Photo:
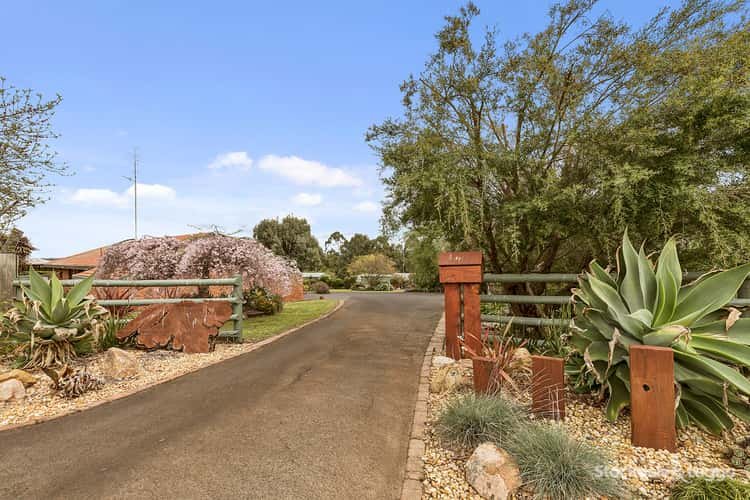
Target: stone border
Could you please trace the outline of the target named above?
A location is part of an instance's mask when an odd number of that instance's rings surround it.
[[[74,408],[67,412],[49,416],[41,417],[35,420],[28,422],[6,426],[0,426],[0,433],[24,427],[31,426],[92,409],[101,405],[107,404],[120,399],[128,397],[140,392],[174,380],[205,368],[257,350],[265,346],[300,330],[310,325],[329,317],[342,308],[346,301],[344,300],[337,300],[338,304],[331,310],[323,315],[298,326],[277,334],[254,344],[249,350],[241,352],[229,357],[215,361],[186,372],[173,375],[144,386],[128,391],[113,395],[106,399],[99,400],[77,408]]]
[[[417,395],[408,448],[407,459],[404,474],[404,479],[401,492],[401,500],[421,500],[423,491],[422,482],[424,478],[423,461],[423,456],[425,452],[425,446],[424,435],[428,411],[428,402],[430,387],[430,376],[433,356],[442,353],[445,336],[445,315],[443,314],[436,327],[433,335],[427,347],[422,364]]]

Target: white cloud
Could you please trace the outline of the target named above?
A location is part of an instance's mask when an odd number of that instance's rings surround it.
[[[377,203],[370,201],[364,201],[356,204],[353,208],[356,212],[372,213],[376,212],[381,208]]]
[[[319,194],[312,194],[303,192],[296,195],[292,198],[292,202],[298,205],[312,206],[319,205],[322,201],[322,196]]]
[[[130,186],[128,189],[121,193],[117,193],[109,189],[84,188],[78,189],[69,197],[69,201],[75,203],[80,204],[115,207],[127,207],[134,195],[134,187]],[[162,200],[174,200],[176,197],[176,191],[171,187],[159,184],[146,184],[138,183],[138,196],[139,200],[143,199]]]
[[[266,155],[259,161],[258,165],[261,169],[271,171],[300,185],[316,185],[324,187],[356,187],[362,185],[362,180],[339,168],[330,167],[316,161],[307,160],[294,156],[286,156]]]
[[[211,169],[228,168],[238,168],[242,170],[247,170],[253,165],[253,160],[248,156],[247,152],[241,151],[243,152],[230,152],[217,155],[215,159],[207,166]]]
[[[93,205],[123,206],[127,203],[127,199],[120,194],[108,189],[97,189],[84,188],[78,189],[70,196],[70,201],[77,203]]]
[[[138,183],[138,196],[140,200],[141,198],[148,199],[171,200],[176,199],[176,191],[171,187],[159,184],[144,184]],[[127,196],[132,198],[134,194],[134,187],[130,186],[125,193]]]

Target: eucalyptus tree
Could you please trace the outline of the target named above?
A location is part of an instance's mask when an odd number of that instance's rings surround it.
[[[663,9],[642,27],[636,29],[605,14],[592,17],[595,1],[571,0],[551,7],[546,28],[500,45],[495,31],[485,30],[480,40],[473,25],[480,11],[470,3],[448,18],[436,36],[438,45],[421,72],[402,82],[403,115],[372,126],[366,137],[379,156],[388,197],[384,209],[384,226],[439,231],[450,247],[484,250],[488,269],[495,272],[579,271],[591,258],[611,260],[623,229],[655,246],[675,233],[686,265],[694,269],[736,263],[750,250],[750,189],[747,178],[750,155],[750,31],[743,2],[688,0],[677,9]]]

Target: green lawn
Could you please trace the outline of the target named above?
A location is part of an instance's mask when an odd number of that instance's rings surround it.
[[[271,316],[257,316],[243,321],[243,336],[246,341],[257,342],[303,324],[321,316],[330,311],[338,304],[338,300],[309,300],[307,301],[294,302],[285,304],[282,312]]]

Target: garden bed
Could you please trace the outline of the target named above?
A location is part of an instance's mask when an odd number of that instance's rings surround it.
[[[210,365],[256,349],[308,323],[323,318],[337,310],[343,302],[326,300],[317,302],[301,302],[287,304],[283,312],[276,315],[245,320],[243,326],[244,344],[217,343],[215,351],[204,354],[185,354],[180,352],[161,350],[153,351],[127,350],[137,358],[139,374],[129,379],[108,381],[101,389],[88,392],[77,398],[67,399],[58,396],[50,386],[48,377],[42,371],[32,371],[38,382],[27,389],[26,398],[19,402],[0,403],[0,430],[42,421],[87,409],[102,403],[120,398]],[[99,374],[105,353],[99,353],[75,359],[73,368],[86,368],[91,374]],[[12,366],[0,362],[0,373],[10,370]]]
[[[623,414],[614,425],[606,420],[603,408],[590,399],[568,394],[565,421],[560,425],[570,435],[605,453],[608,457],[608,474],[622,484],[634,498],[664,498],[669,496],[670,488],[675,480],[692,476],[731,477],[746,480],[750,478],[748,471],[733,468],[723,456],[726,448],[734,444],[735,440],[750,436],[749,426],[740,422],[723,437],[714,436],[694,427],[678,432],[678,449],[676,453],[630,446],[630,422],[627,414]],[[466,480],[464,467],[474,449],[452,446],[443,439],[438,429],[437,421],[444,408],[454,399],[471,393],[471,365],[464,360],[461,364],[466,384],[456,390],[439,394],[429,392],[427,423],[424,435],[425,445],[424,462],[423,499],[447,498],[468,499],[482,499]],[[522,407],[528,408],[530,398],[528,385],[515,394],[505,394]],[[532,498],[533,490],[525,484],[517,493],[517,498]],[[431,370],[431,381],[435,376],[437,369],[434,365]]]

